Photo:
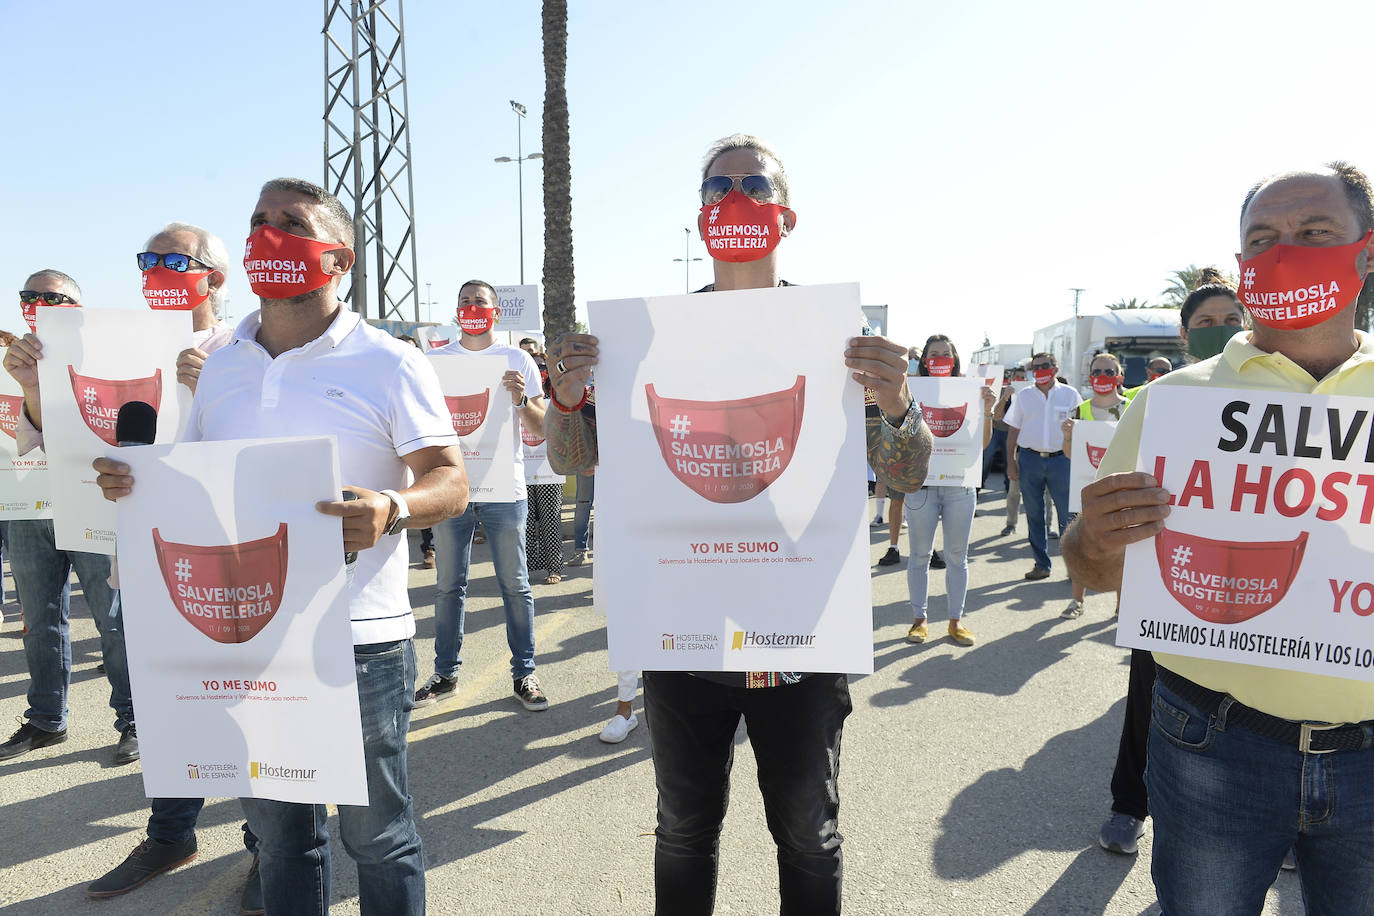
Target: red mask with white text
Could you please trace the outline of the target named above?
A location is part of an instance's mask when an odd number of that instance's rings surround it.
[[[1274,329],[1297,330],[1315,326],[1341,311],[1357,299],[1364,279],[1356,269],[1357,256],[1374,235],[1372,230],[1355,243],[1330,247],[1312,247],[1281,244],[1273,246],[1246,261],[1237,256],[1241,272],[1240,299],[1257,323]]]
[[[287,299],[309,293],[328,284],[332,276],[323,270],[321,258],[326,251],[347,250],[347,246],[334,242],[318,241],[291,234],[268,225],[263,225],[247,239],[244,257],[244,266],[253,294],[265,299]]]
[[[1036,385],[1041,386],[1052,385],[1056,378],[1056,371],[1053,367],[1046,369],[1038,369],[1032,371],[1032,376]]]
[[[209,287],[204,295],[197,292],[199,281],[207,276],[208,272],[183,273],[160,266],[143,271],[142,284],[143,296],[153,310],[192,310],[209,299]]]
[[[44,307],[50,307],[40,299],[33,303],[24,303],[21,299],[20,306],[23,317],[29,327],[31,332],[36,333],[36,309],[41,305]],[[54,307],[69,308],[81,308],[79,304],[66,303]]]
[[[699,226],[712,259],[730,262],[750,262],[764,258],[775,249],[781,237],[779,215],[791,210],[778,204],[756,202],[738,190],[732,190],[717,203],[702,206],[699,217]]]
[[[1091,377],[1091,385],[1094,392],[1103,395],[1113,393],[1121,382],[1120,376],[1116,375],[1108,376],[1095,376]]]
[[[492,306],[467,305],[458,307],[457,314],[457,321],[462,332],[472,335],[479,335],[484,334],[492,328],[495,321],[496,308]]]
[[[925,365],[928,375],[932,377],[948,377],[952,375],[955,361],[953,357],[930,357],[925,360]]]

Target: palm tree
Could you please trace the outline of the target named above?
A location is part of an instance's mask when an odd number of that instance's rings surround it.
[[[1205,282],[1215,282],[1216,277],[1234,287],[1238,282],[1234,274],[1223,273],[1214,267],[1200,268],[1195,265],[1190,265],[1185,268],[1173,271],[1170,277],[1169,284],[1161,294],[1165,299],[1162,307],[1180,308],[1190,293]],[[1204,277],[1204,273],[1212,276]]]
[[[1139,309],[1153,307],[1145,300],[1141,300],[1134,297],[1128,300],[1123,298],[1107,305],[1108,309],[1116,310],[1129,309]],[[1163,307],[1171,307],[1167,305]]]
[[[545,84],[542,130],[544,215],[544,332],[549,339],[575,329],[574,270],[571,223],[571,189],[569,117],[566,86],[567,42],[567,0],[543,0],[541,11]]]
[[[1374,324],[1374,278],[1366,278],[1360,295],[1357,300],[1356,309],[1356,327],[1363,331],[1369,331]]]

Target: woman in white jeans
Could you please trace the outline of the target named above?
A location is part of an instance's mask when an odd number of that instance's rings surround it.
[[[924,643],[928,637],[927,610],[929,586],[929,560],[934,546],[936,526],[943,520],[947,591],[949,612],[948,635],[958,645],[971,646],[975,636],[961,624],[968,581],[967,550],[976,503],[976,488],[959,486],[927,486],[906,497],[904,510],[908,526],[910,557],[907,569],[910,598],[915,618],[906,638],[913,643]],[[922,376],[962,376],[961,363],[955,347],[947,335],[937,334],[929,337],[921,354],[918,373]],[[986,448],[992,433],[992,415],[995,398],[989,386],[982,389],[984,418],[982,448]]]

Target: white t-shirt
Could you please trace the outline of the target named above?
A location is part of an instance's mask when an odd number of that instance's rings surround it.
[[[1060,451],[1063,447],[1062,423],[1083,400],[1074,387],[1057,382],[1044,394],[1034,385],[1024,388],[1013,396],[1004,418],[1006,424],[1019,430],[1017,441],[1018,446],[1038,451],[1049,452]]]
[[[463,347],[460,339],[446,346],[429,351],[429,356],[451,356],[455,355],[480,356],[501,356],[506,358],[509,369],[521,372],[525,379],[525,395],[532,399],[543,396],[542,384],[537,365],[528,353],[518,347],[496,341],[481,350],[470,350]],[[523,446],[520,436],[520,419],[506,389],[502,386],[500,393],[503,399],[496,402],[506,404],[513,414],[511,425],[514,447],[516,480],[525,480]]]
[[[255,339],[261,325],[258,311],[249,315],[237,326],[232,343],[207,358],[193,402],[184,441],[331,435],[337,438],[342,483],[374,490],[406,488],[413,478],[401,456],[430,446],[455,446],[459,444],[432,368],[416,348],[364,323],[357,314],[342,306],[328,330],[318,339],[272,358]],[[403,640],[415,634],[415,624],[407,593],[408,551],[403,533],[384,537],[372,548],[360,551],[348,593],[354,645]]]

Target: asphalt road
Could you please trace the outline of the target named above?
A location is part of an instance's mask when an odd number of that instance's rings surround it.
[[[1001,539],[1003,500],[999,492],[984,495],[973,529],[967,623],[978,639],[972,648],[957,647],[944,638],[944,574],[932,573],[932,641],[919,647],[907,643],[906,535],[901,565],[873,568],[874,675],[852,679],[854,710],[845,730],[841,777],[847,914],[1152,914],[1158,911],[1149,875],[1150,833],[1136,858],[1106,854],[1095,841],[1110,804],[1108,785],[1121,722],[1129,653],[1114,646],[1113,597],[1090,594],[1082,619],[1060,620],[1070,590],[1058,558],[1052,579],[1023,583],[1031,562],[1023,518],[1016,534]],[[646,914],[653,910],[652,861],[655,794],[646,724],[619,746],[601,744],[596,735],[614,711],[614,675],[606,666],[604,620],[591,607],[591,568],[572,570],[560,585],[536,585],[537,666],[553,706],[543,714],[525,711],[511,694],[503,615],[486,548],[478,546],[460,696],[416,713],[410,735],[409,775],[428,866],[429,912],[436,914]],[[148,812],[138,765],[113,766],[114,741],[94,626],[80,601],[74,609],[70,740],[0,764],[0,907],[11,914],[234,914],[249,858],[241,847],[237,800],[210,801],[199,823],[199,859],[122,898],[89,902],[84,885],[118,863],[141,839]],[[741,732],[721,855],[717,913],[768,914],[778,909],[774,848],[765,826],[751,752]],[[22,716],[27,678],[13,603],[0,636],[0,714]],[[414,569],[410,580],[422,680],[432,671],[434,572]],[[356,871],[336,842],[333,912],[357,913]],[[1270,891],[1266,915],[1303,913],[1297,877],[1283,872]],[[872,531],[874,562],[886,548],[886,531]]]

